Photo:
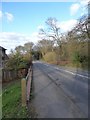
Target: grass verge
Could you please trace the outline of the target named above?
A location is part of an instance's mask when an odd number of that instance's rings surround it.
[[[3,87],[2,94],[3,92],[2,97],[2,117],[5,118],[27,118],[28,116],[27,112],[27,108],[26,107],[22,107],[21,102],[21,81],[19,80],[17,81],[12,82],[14,83],[10,83],[4,86],[6,87]]]

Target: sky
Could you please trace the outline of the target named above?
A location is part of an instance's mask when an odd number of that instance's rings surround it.
[[[27,42],[34,42],[35,44],[39,41],[38,34],[40,28],[45,28],[46,26],[45,21],[50,17],[55,17],[58,21],[58,23],[60,27],[62,32],[66,32],[72,28],[77,23],[77,19],[85,13],[88,11],[85,8],[86,5],[89,0],[78,0],[78,2],[57,2],[1,2],[0,5],[0,42],[0,46],[1,46],[7,49],[7,53],[9,53],[12,48],[13,50],[16,46],[20,45],[24,45]]]

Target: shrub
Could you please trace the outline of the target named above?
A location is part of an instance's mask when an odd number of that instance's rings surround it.
[[[15,69],[15,70],[23,68],[27,68],[29,66],[27,66],[29,62],[29,59],[26,58],[26,56],[22,56],[21,54],[17,53],[14,55],[10,56],[10,57],[6,63],[6,68],[9,69]]]
[[[54,52],[48,52],[45,56],[44,54],[44,59],[47,63],[48,62],[56,61],[56,53]]]
[[[72,59],[73,63],[81,63],[82,65],[83,62],[87,62],[88,59],[87,56],[81,54],[77,51],[75,51],[72,56]]]

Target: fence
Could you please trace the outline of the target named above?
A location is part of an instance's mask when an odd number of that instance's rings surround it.
[[[26,103],[28,103],[30,98],[30,92],[31,88],[32,74],[32,70],[33,72],[32,67],[31,65],[30,68],[29,67],[28,72],[26,78],[22,78],[21,82],[22,90],[22,106],[26,106]]]
[[[2,70],[2,82],[7,82],[17,79],[21,78],[26,76],[27,72],[27,69],[26,68],[22,68],[22,69],[15,70],[3,69]]]

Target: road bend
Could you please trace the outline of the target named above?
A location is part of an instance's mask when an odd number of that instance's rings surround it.
[[[67,70],[63,68],[52,65],[37,61],[33,63],[33,88],[34,86],[33,92],[34,98],[32,99],[32,103],[38,116],[36,117],[41,118],[87,118],[88,116],[88,74],[84,72],[84,73],[73,71],[75,70]]]

